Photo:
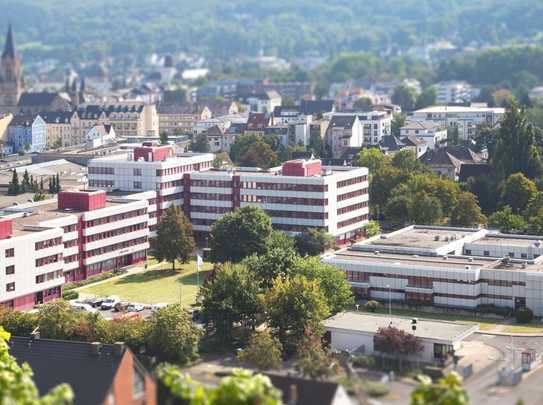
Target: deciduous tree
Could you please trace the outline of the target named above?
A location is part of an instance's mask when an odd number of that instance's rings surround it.
[[[503,232],[513,232],[522,233],[526,228],[527,224],[523,217],[512,212],[511,207],[506,206],[489,216],[488,220],[489,226],[498,229]]]
[[[475,196],[469,192],[463,192],[459,194],[457,202],[451,213],[450,221],[452,226],[473,227],[485,222],[486,219],[482,213]]]
[[[515,173],[508,177],[503,188],[501,198],[502,204],[510,206],[512,210],[515,214],[520,214],[527,206],[529,201],[533,198],[537,191],[537,188],[534,182],[521,173]]]
[[[255,331],[251,334],[248,345],[237,356],[239,361],[246,363],[259,370],[263,370],[276,369],[280,367],[282,363],[282,348],[281,343],[266,330],[264,331]]]
[[[469,405],[469,399],[467,391],[462,386],[462,379],[456,372],[452,372],[434,383],[432,381],[428,376],[419,376],[420,383],[411,394],[411,405]]]
[[[301,256],[309,255],[311,256],[320,254],[326,250],[335,247],[335,240],[333,236],[320,229],[314,228],[310,228],[295,236],[295,243],[296,249]]]
[[[192,226],[190,222],[181,212],[177,206],[173,205],[167,209],[165,213],[160,219],[157,228],[157,237],[153,244],[153,251],[158,260],[165,260],[172,263],[172,269],[175,270],[175,261],[178,260],[184,263],[188,261],[195,248],[195,244],[192,230]]]

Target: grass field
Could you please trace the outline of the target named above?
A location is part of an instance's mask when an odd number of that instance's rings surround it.
[[[197,284],[196,263],[192,261],[186,264],[176,264],[176,270],[172,271],[170,263],[163,263],[159,266],[141,273],[131,274],[124,277],[107,281],[99,284],[87,286],[79,289],[80,294],[100,296],[118,295],[123,301],[141,302],[146,304],[163,303],[181,303],[187,307],[195,302],[198,289]],[[202,283],[207,273],[213,266],[206,262],[199,274],[199,282]],[[157,264],[149,261],[150,266]]]
[[[507,333],[543,333],[543,323],[539,321],[535,321],[530,324],[519,324],[509,323],[506,321],[501,321],[498,319],[478,318],[473,316],[450,313],[426,312],[404,309],[398,309],[392,308],[392,315],[431,319],[455,322],[469,324],[479,324],[480,330],[483,331],[493,331]],[[375,312],[387,315],[388,311],[386,308],[380,308]]]

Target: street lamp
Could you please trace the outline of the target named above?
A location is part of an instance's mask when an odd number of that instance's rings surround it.
[[[391,316],[391,286],[387,284],[386,287],[387,288],[388,288],[388,302],[389,306],[388,304],[389,310],[389,316]]]

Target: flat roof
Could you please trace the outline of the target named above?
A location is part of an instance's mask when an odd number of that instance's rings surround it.
[[[457,269],[466,269],[466,266],[470,266],[470,268],[480,268],[489,266],[496,262],[497,258],[483,258],[463,256],[447,256],[446,260],[444,256],[423,256],[408,254],[377,253],[352,250],[344,250],[336,253],[328,258],[332,259],[345,260],[357,262],[389,264],[390,265],[396,263],[403,265],[444,268]]]
[[[409,247],[433,249],[443,246],[453,241],[474,233],[479,230],[474,230],[455,228],[422,227],[414,226],[415,227],[404,228],[398,231],[388,234],[384,234],[377,238],[362,242],[358,245]]]
[[[323,322],[325,327],[365,333],[376,333],[381,328],[392,326],[409,333],[412,334],[412,320],[413,318],[356,312],[343,312],[327,319]],[[417,318],[417,328],[414,334],[423,339],[446,341],[455,342],[465,338],[478,330],[478,325],[472,325],[426,319],[422,318]]]
[[[479,239],[468,243],[478,245],[491,245],[500,246],[498,245],[513,246],[528,247],[532,246],[536,243],[543,245],[542,241],[543,237],[522,235],[489,234]]]
[[[432,106],[430,107],[421,109],[414,112],[417,113],[462,113],[471,112],[475,113],[480,112],[484,112],[505,113],[505,108],[480,107],[458,106]]]

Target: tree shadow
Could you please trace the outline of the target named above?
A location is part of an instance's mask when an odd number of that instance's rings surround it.
[[[117,284],[142,283],[173,276],[177,274],[181,274],[181,270],[177,270],[173,271],[172,269],[166,269],[164,270],[149,270],[142,273],[132,274],[122,278],[117,281]]]
[[[176,282],[181,283],[185,285],[191,285],[196,286],[198,283],[197,273],[192,273],[190,274],[182,275],[181,277],[177,278]],[[202,285],[207,275],[207,273],[211,271],[212,270],[207,270],[203,271],[199,271],[199,282],[200,286]]]

